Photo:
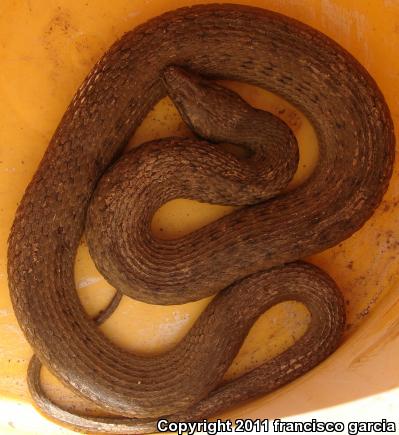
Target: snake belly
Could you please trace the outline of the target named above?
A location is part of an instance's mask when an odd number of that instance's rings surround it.
[[[341,242],[360,228],[373,213],[387,188],[394,160],[394,133],[389,111],[382,95],[372,78],[352,56],[324,35],[294,20],[269,11],[236,5],[207,5],[180,9],[157,17],[125,35],[113,45],[97,64],[79,89],[60,123],[18,208],[9,240],[8,271],[11,296],[18,322],[39,359],[63,382],[77,392],[107,410],[123,416],[107,419],[92,419],[67,413],[41,397],[39,385],[31,384],[31,391],[43,411],[76,428],[114,433],[134,433],[152,431],[157,417],[168,414],[184,420],[208,416],[242,400],[270,391],[304,373],[330,354],[338,345],[344,322],[342,298],[331,279],[314,267],[296,261]],[[294,190],[239,210],[181,239],[169,241],[155,239],[146,226],[141,227],[140,236],[127,252],[134,252],[134,297],[157,304],[156,294],[163,296],[162,303],[181,303],[221,291],[184,340],[172,352],[151,358],[134,355],[109,342],[84,311],[78,299],[74,283],[74,258],[83,232],[90,199],[101,176],[119,155],[131,136],[154,104],[167,94],[162,73],[171,65],[177,65],[209,79],[225,79],[245,82],[274,92],[292,103],[310,119],[317,133],[320,148],[318,165],[308,181]],[[304,302],[312,316],[311,326],[300,341],[278,357],[234,381],[219,386],[221,378],[256,318],[272,305],[290,298]],[[206,200],[206,189],[212,190],[214,181],[204,179],[200,200]],[[156,194],[162,188],[162,181],[149,186]],[[30,370],[37,373],[40,360],[34,360]],[[172,157],[177,164],[182,155],[177,150]],[[146,204],[138,202],[144,214],[149,213]]]

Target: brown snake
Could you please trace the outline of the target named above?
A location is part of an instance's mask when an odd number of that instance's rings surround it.
[[[38,359],[32,359],[29,381],[34,400],[45,413],[73,427],[91,431],[114,433],[141,433],[155,430],[157,417],[168,414],[170,420],[194,420],[208,417],[240,401],[271,391],[312,369],[338,346],[344,323],[343,299],[332,280],[314,266],[295,261],[333,246],[357,231],[378,207],[390,179],[394,156],[393,125],[385,101],[371,77],[349,53],[325,36],[299,22],[269,11],[235,5],[208,5],[181,9],[155,18],[119,39],[96,65],[75,96],[56,131],[18,209],[9,240],[8,271],[12,301],[19,323],[39,359],[62,381],[83,396],[121,417],[93,418],[72,414],[51,403],[40,390]],[[95,262],[108,281],[125,294],[150,303],[173,304],[195,300],[219,292],[184,339],[172,351],[151,357],[136,356],[109,342],[81,307],[74,285],[74,259],[88,216],[87,240]],[[310,310],[311,324],[302,338],[285,352],[232,382],[221,384],[222,377],[258,315],[283,300],[299,300]],[[252,108],[233,93],[204,78],[236,80],[268,89],[296,105],[311,121],[317,133],[320,148],[318,165],[310,178],[296,190],[283,192],[297,165],[297,144],[288,128],[270,114]],[[178,196],[222,204],[249,205],[176,241],[157,240],[148,228],[154,211],[164,203]],[[150,143],[124,155],[106,172],[151,108],[168,93],[186,121],[196,133],[209,141],[172,138]],[[222,150],[218,142],[236,143],[247,148],[249,156],[242,159]]]

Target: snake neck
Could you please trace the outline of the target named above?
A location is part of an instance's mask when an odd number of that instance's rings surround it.
[[[183,120],[193,132],[202,138],[217,144],[230,144],[238,146],[246,152],[244,158],[241,152],[242,163],[247,164],[249,177],[254,179],[248,183],[259,186],[263,193],[258,196],[260,201],[281,192],[292,178],[297,168],[299,157],[298,145],[295,137],[287,125],[281,120],[272,114],[253,107],[249,104],[236,93],[216,83],[180,67],[170,66],[163,73],[163,82],[167,92],[177,108]],[[265,195],[265,186],[275,186],[271,191]]]

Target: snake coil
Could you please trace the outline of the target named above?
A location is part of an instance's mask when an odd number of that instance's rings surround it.
[[[372,78],[352,56],[327,37],[297,21],[269,11],[236,5],[207,5],[181,9],[159,16],[121,37],[98,62],[76,94],[57,129],[17,211],[9,240],[8,271],[12,303],[21,327],[38,358],[31,360],[29,384],[36,403],[46,414],[76,428],[95,432],[140,433],[155,431],[157,418],[166,414],[173,421],[205,418],[239,401],[267,393],[305,373],[329,355],[339,344],[345,320],[343,299],[334,282],[320,270],[297,259],[317,253],[346,239],[363,225],[380,203],[391,176],[394,154],[393,125],[385,101]],[[168,304],[189,302],[219,292],[181,343],[168,353],[149,358],[129,353],[108,341],[81,307],[74,285],[74,257],[87,220],[87,237],[93,259],[106,278],[121,292],[146,302]],[[311,323],[304,336],[287,351],[232,382],[221,384],[222,377],[257,317],[278,302],[295,299],[304,303],[311,313]],[[320,148],[318,165],[309,179],[294,191],[282,192],[295,171],[298,157],[295,139],[287,127],[270,114],[251,108],[235,94],[208,80],[225,79],[245,82],[275,92],[296,106],[310,119],[317,133]],[[247,206],[176,241],[157,240],[150,232],[149,223],[156,208],[175,197],[186,197],[209,202]],[[209,141],[172,138],[146,144],[116,160],[126,143],[154,104],[169,93],[185,120],[196,133]],[[79,416],[58,407],[45,397],[38,380],[41,361],[66,385],[103,408],[120,416],[103,418]],[[250,152],[249,158],[241,159],[221,150],[218,141],[244,145]]]

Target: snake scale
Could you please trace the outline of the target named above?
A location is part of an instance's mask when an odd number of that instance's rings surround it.
[[[334,282],[322,270],[297,260],[333,246],[357,231],[376,210],[389,183],[394,159],[393,126],[386,103],[373,79],[349,53],[321,33],[299,22],[270,11],[238,5],[202,5],[175,10],[151,20],[123,36],[103,56],[80,87],[60,123],[19,206],[9,238],[8,269],[11,298],[20,325],[37,356],[31,361],[29,378],[32,395],[44,413],[80,430],[114,433],[143,433],[155,430],[157,418],[166,414],[171,421],[206,418],[236,403],[276,389],[311,369],[337,348],[344,328],[345,312],[342,297]],[[74,285],[74,258],[87,221],[87,238],[92,257],[108,281],[126,295],[154,304],[184,303],[218,293],[184,339],[167,354],[144,357],[127,352],[108,341],[81,307]],[[311,314],[311,323],[303,337],[282,354],[233,381],[222,382],[223,375],[259,314],[285,299],[303,302]],[[235,94],[212,81],[224,79],[240,81],[269,90],[291,102],[309,118],[317,133],[320,148],[318,165],[308,180],[293,191],[285,189],[296,168],[298,157],[297,143],[287,126],[272,115],[253,108]],[[154,211],[167,201],[180,196],[213,203],[245,206],[238,210],[178,240],[160,240],[153,236],[149,226]],[[169,138],[148,143],[121,156],[124,146],[156,102],[169,94],[185,121],[201,139]],[[116,417],[95,418],[73,414],[52,403],[41,390],[38,374],[42,362],[65,384]],[[249,155],[240,158],[226,151],[217,143],[233,143],[244,147]]]

